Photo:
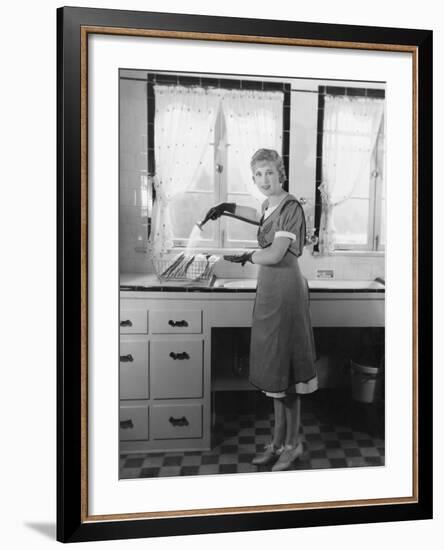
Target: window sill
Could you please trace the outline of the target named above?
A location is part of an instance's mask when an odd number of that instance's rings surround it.
[[[250,250],[256,250],[260,247],[248,246],[250,247],[228,248],[194,248],[190,249],[190,253],[195,255],[200,254],[215,254],[213,255],[232,254],[243,253]],[[186,247],[175,247],[167,250],[166,254],[179,254],[185,252]],[[135,252],[142,253],[147,253],[148,251],[147,246],[135,246],[134,248]]]
[[[190,249],[190,253],[195,254],[204,254],[225,255],[243,253],[250,250],[256,250],[260,247],[249,246],[251,247],[226,248],[198,248]],[[169,249],[168,253],[174,254],[178,254],[187,250],[183,247],[174,247],[176,248]]]
[[[338,257],[338,256],[345,257],[385,257],[385,251],[358,250],[338,250],[332,252],[328,254],[329,256]]]

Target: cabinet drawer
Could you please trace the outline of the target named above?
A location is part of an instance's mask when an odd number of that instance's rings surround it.
[[[203,341],[182,341],[171,340],[162,342],[151,341],[150,348],[150,381],[152,398],[157,399],[180,398],[199,398],[203,396]]]
[[[120,399],[126,400],[129,399],[148,399],[149,395],[148,358],[148,341],[125,339],[120,341]]]
[[[120,309],[120,333],[123,334],[146,334],[148,326],[147,319],[148,321],[148,314],[147,310]]]
[[[174,334],[183,333],[202,333],[202,310],[185,310],[159,311],[151,310],[149,314],[150,318],[150,331],[154,334],[170,333]]]
[[[196,404],[186,404],[180,405],[160,404],[152,406],[152,419],[151,430],[153,439],[202,438],[202,405],[198,403]]]
[[[148,439],[148,417],[149,413],[148,409],[148,405],[120,405],[120,427],[119,432],[121,441],[146,440]]]

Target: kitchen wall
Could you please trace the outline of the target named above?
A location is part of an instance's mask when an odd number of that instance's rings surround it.
[[[119,224],[119,259],[121,272],[145,272],[148,266],[146,250],[148,211],[147,210],[147,167],[147,88],[146,81],[120,79],[120,145]]]
[[[146,83],[136,71],[128,71],[124,74],[133,80],[120,80],[121,103],[120,192],[120,230],[119,247],[120,271],[140,273],[153,271],[146,249],[147,226],[148,216],[147,145],[147,110]],[[289,185],[289,191],[298,198],[306,199],[305,207],[308,228],[313,225],[315,187],[317,120],[317,107],[318,97],[316,93],[319,85],[332,84],[325,81],[292,79]],[[384,255],[354,254],[339,254],[332,256],[314,256],[310,246],[305,248],[301,261],[301,268],[306,277],[311,279],[316,277],[316,271],[320,269],[333,269],[335,278],[342,279],[371,279],[385,276],[385,259]],[[223,277],[255,276],[258,267],[249,264],[243,268],[235,264],[220,262],[216,269],[216,275]],[[356,86],[356,83],[335,81],[334,85]],[[365,83],[366,88],[382,86]]]

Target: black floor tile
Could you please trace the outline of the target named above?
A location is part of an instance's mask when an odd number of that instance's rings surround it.
[[[372,447],[374,446],[374,442],[372,440],[368,439],[361,439],[357,440],[357,445],[358,443],[359,447]]]
[[[128,458],[125,463],[125,466],[128,468],[140,468],[142,465],[144,461],[144,459],[142,458]]]
[[[250,463],[255,455],[254,453],[250,453],[246,454],[239,454],[238,457],[238,462],[241,463]]]
[[[199,471],[199,467],[197,466],[183,466],[181,469],[181,474],[179,475],[185,475],[183,476],[190,475],[198,475]]]
[[[266,435],[271,433],[271,430],[267,428],[265,428],[257,427],[255,430],[256,435]]]
[[[327,455],[326,451],[322,450],[314,450],[310,452],[310,457],[311,459],[315,459],[326,458],[327,456]]]
[[[164,466],[180,466],[182,462],[183,459],[182,456],[167,456],[164,458],[163,465]]]
[[[335,440],[328,440],[324,442],[324,444],[325,448],[330,449],[336,449],[341,448],[341,445],[339,441]]]
[[[221,464],[219,467],[219,473],[223,474],[236,473],[237,471],[237,464]]]
[[[221,454],[236,454],[238,450],[238,447],[234,445],[222,445],[220,449]]]
[[[307,434],[305,435],[305,439],[309,442],[320,441],[322,438],[320,434],[318,433],[316,434]]]
[[[160,469],[161,468],[142,468],[139,476],[137,477],[145,478],[152,477],[156,477],[159,475]]]
[[[361,453],[359,449],[357,448],[346,448],[345,450],[344,448],[344,452],[346,456],[346,457],[351,458],[360,457],[361,455]]]
[[[384,462],[381,457],[366,457],[365,459],[366,463],[370,466],[379,466],[384,465]]]
[[[331,467],[334,468],[345,468],[347,467],[347,463],[345,459],[336,458],[332,458],[331,460],[330,458]]]
[[[202,456],[202,465],[207,465],[218,464],[219,460],[219,457],[215,455],[212,455],[208,456]]]
[[[353,432],[340,432],[340,430],[337,434],[338,439],[343,440],[352,440],[354,439]]]

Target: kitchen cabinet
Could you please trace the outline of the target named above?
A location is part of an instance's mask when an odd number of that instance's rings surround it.
[[[150,347],[150,377],[152,389],[152,399],[203,398],[203,340],[192,341],[179,339],[164,341],[152,341]]]
[[[122,452],[178,451],[207,450],[211,447],[212,392],[217,389],[217,373],[214,373],[212,386],[211,360],[212,330],[224,327],[250,327],[255,295],[254,291],[219,292],[210,290],[194,292],[129,289],[120,291],[120,446]],[[384,326],[384,292],[318,292],[311,292],[312,324],[316,327]]]
[[[121,339],[119,356],[120,366],[119,380],[120,384],[120,399],[149,399],[149,393],[148,358],[148,341],[145,339],[130,337],[125,337]]]
[[[201,450],[210,448],[210,408],[211,396],[209,359],[211,334],[208,327],[206,301],[185,299],[173,292],[165,300],[165,294],[126,292],[120,301],[120,438],[121,451],[136,452],[179,450]]]
[[[149,436],[148,427],[149,423],[148,406],[144,403],[128,403],[120,405],[120,441],[143,441],[147,440]]]

